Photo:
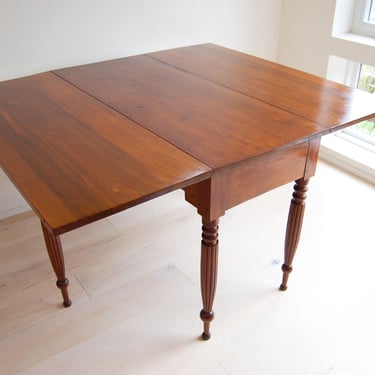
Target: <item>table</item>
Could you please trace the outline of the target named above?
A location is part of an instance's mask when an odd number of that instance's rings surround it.
[[[186,200],[196,207],[202,219],[201,266],[201,288],[203,307],[200,314],[204,326],[202,337],[209,340],[217,278],[219,218],[231,207],[288,182],[295,181],[287,225],[284,249],[283,277],[280,289],[285,291],[300,236],[309,178],[314,175],[322,136],[368,118],[375,117],[375,102],[372,96],[300,71],[212,44],[203,44],[51,71],[0,83],[0,165],[39,217],[49,257],[63,296],[63,306],[71,306],[60,236],[64,233],[174,190],[184,188]]]

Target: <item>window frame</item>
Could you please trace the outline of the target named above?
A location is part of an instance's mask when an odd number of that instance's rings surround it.
[[[352,25],[352,33],[358,34],[375,38],[375,23],[372,23],[365,21],[365,17],[369,12],[375,1],[375,0],[356,0],[354,13]]]

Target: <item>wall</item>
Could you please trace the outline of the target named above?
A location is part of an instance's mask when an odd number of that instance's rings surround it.
[[[0,80],[6,79],[61,67],[173,47],[210,41],[273,59],[277,58],[278,33],[282,0],[205,0],[158,0],[63,0],[0,0],[0,49],[1,53]]]
[[[281,17],[279,52],[278,59],[280,63],[315,74],[325,77],[327,71],[330,54],[336,56],[370,65],[375,65],[375,49],[370,39],[361,38],[360,43],[352,39],[350,35],[351,20],[350,15],[355,0],[284,0]],[[334,22],[336,6],[342,18],[342,22]],[[336,36],[331,36],[333,31]]]
[[[282,0],[143,0],[0,0],[0,81],[57,68],[131,55],[157,50],[205,42],[212,42],[270,59],[276,60],[278,51],[278,37]],[[12,215],[29,208],[0,169],[0,218]]]

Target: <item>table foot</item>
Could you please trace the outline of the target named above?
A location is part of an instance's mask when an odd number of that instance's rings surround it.
[[[58,235],[54,235],[42,221],[42,228],[46,246],[51,263],[55,273],[57,277],[56,285],[61,291],[63,298],[63,307],[70,307],[72,303],[70,299],[68,290],[69,282],[65,275],[65,268],[64,259],[60,237]]]
[[[211,311],[208,313],[204,310],[202,309],[200,313],[200,317],[203,322],[204,326],[204,330],[202,334],[202,339],[205,340],[209,340],[211,336],[210,329],[210,323],[214,318],[214,313],[215,312]]]
[[[214,317],[214,313],[212,309],[216,290],[218,261],[218,226],[219,220],[206,221],[203,218],[201,252],[201,288],[203,307],[202,311],[200,313],[200,317],[204,324],[204,330],[202,334],[202,339],[207,340],[211,337],[210,328],[210,324]]]
[[[303,222],[306,194],[308,187],[309,179],[302,179],[304,178],[295,181],[293,196],[291,201],[285,238],[284,263],[282,266],[283,276],[282,283],[278,289],[284,292],[287,288],[287,284],[289,276],[293,269],[292,264],[298,245]]]
[[[66,307],[66,308],[71,306],[72,305],[72,301],[69,298],[68,288],[69,284],[69,280],[66,278],[63,280],[57,280],[56,283],[57,287],[61,290],[63,298],[63,306]]]
[[[279,290],[282,291],[286,291],[287,289],[287,284],[290,272],[291,273],[293,269],[293,267],[292,266],[288,266],[284,264],[283,264],[282,268],[283,274],[282,284],[280,285]]]

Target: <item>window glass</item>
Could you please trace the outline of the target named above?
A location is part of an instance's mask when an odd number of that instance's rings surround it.
[[[375,67],[373,66],[361,64],[357,84],[357,88],[373,94],[375,93]],[[375,120],[374,118],[362,122],[358,124],[353,126],[353,130],[359,133],[358,135],[363,135],[368,142],[375,144]]]
[[[353,16],[352,31],[357,34],[373,37],[375,37],[375,0],[356,0],[356,7]]]
[[[375,67],[369,65],[361,64],[360,71],[359,73],[357,86],[358,88],[367,92],[374,93],[375,91]]]
[[[373,24],[375,24],[375,1],[373,0],[369,0],[368,9],[368,10],[365,15],[364,21]]]

